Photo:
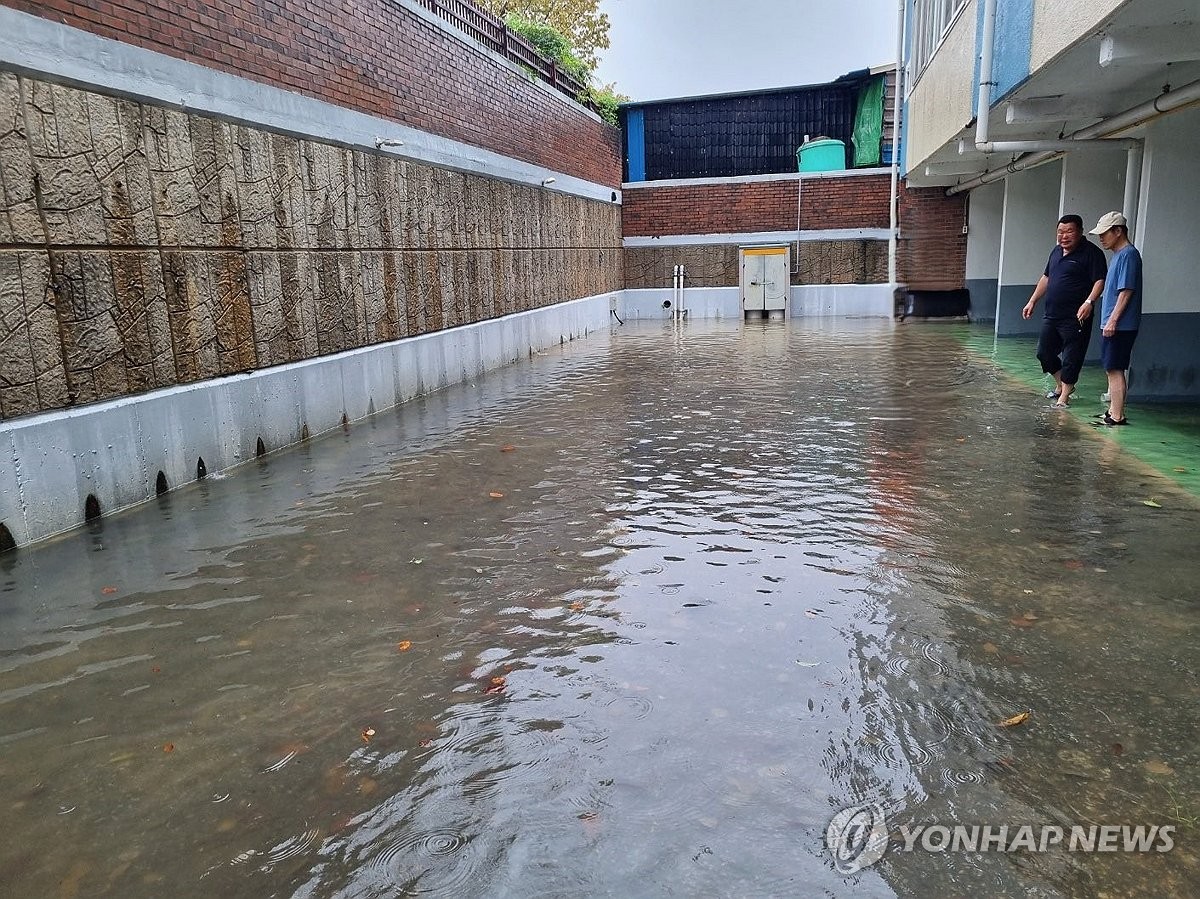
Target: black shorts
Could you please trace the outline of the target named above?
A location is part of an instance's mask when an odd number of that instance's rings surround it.
[[[1105,371],[1126,371],[1129,367],[1132,349],[1138,332],[1136,330],[1126,331],[1117,330],[1112,337],[1102,336],[1101,349],[1101,362]]]
[[[1044,319],[1037,347],[1037,357],[1045,374],[1060,373],[1061,382],[1072,385],[1077,383],[1090,340],[1093,323],[1092,317],[1082,324],[1072,317],[1067,319]]]

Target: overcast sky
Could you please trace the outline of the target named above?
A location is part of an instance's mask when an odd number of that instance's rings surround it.
[[[602,52],[596,75],[602,83],[616,82],[617,90],[637,101],[825,82],[848,72],[895,62],[897,0],[600,0],[600,8],[611,18],[610,48]]]

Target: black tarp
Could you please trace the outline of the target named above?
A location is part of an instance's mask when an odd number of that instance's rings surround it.
[[[847,168],[853,164],[852,138],[859,92],[865,79],[845,75],[840,81],[819,85],[767,91],[632,104],[642,111],[644,118],[646,180],[792,173],[797,170],[796,152],[806,138],[828,137],[843,141],[847,149]]]

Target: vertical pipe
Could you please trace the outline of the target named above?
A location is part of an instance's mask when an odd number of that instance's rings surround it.
[[[681,320],[686,318],[685,291],[685,280],[686,274],[684,265],[679,265],[679,313]]]
[[[997,0],[984,0],[984,16],[980,52],[980,64],[977,117],[975,142],[977,146],[988,143],[991,97],[994,39],[997,11]]]
[[[1127,219],[1127,226],[1130,238],[1132,241],[1136,223],[1138,202],[1140,190],[1140,175],[1143,157],[1143,144],[1139,143],[1129,148],[1127,152],[1127,163],[1122,211]]]
[[[898,234],[899,139],[903,77],[903,57],[906,16],[906,0],[898,0],[897,43],[893,113],[893,131],[891,145],[890,202],[889,215],[888,274],[889,283],[894,290],[898,281],[897,258]],[[797,255],[799,252],[799,238],[797,244]]]

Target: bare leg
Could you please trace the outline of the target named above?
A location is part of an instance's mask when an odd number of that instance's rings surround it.
[[[1106,371],[1108,381],[1110,402],[1108,415],[1114,420],[1121,421],[1125,416],[1125,405],[1127,384],[1124,370]]]
[[[1059,395],[1055,405],[1067,406],[1075,388],[1075,384],[1067,384],[1059,381]]]

